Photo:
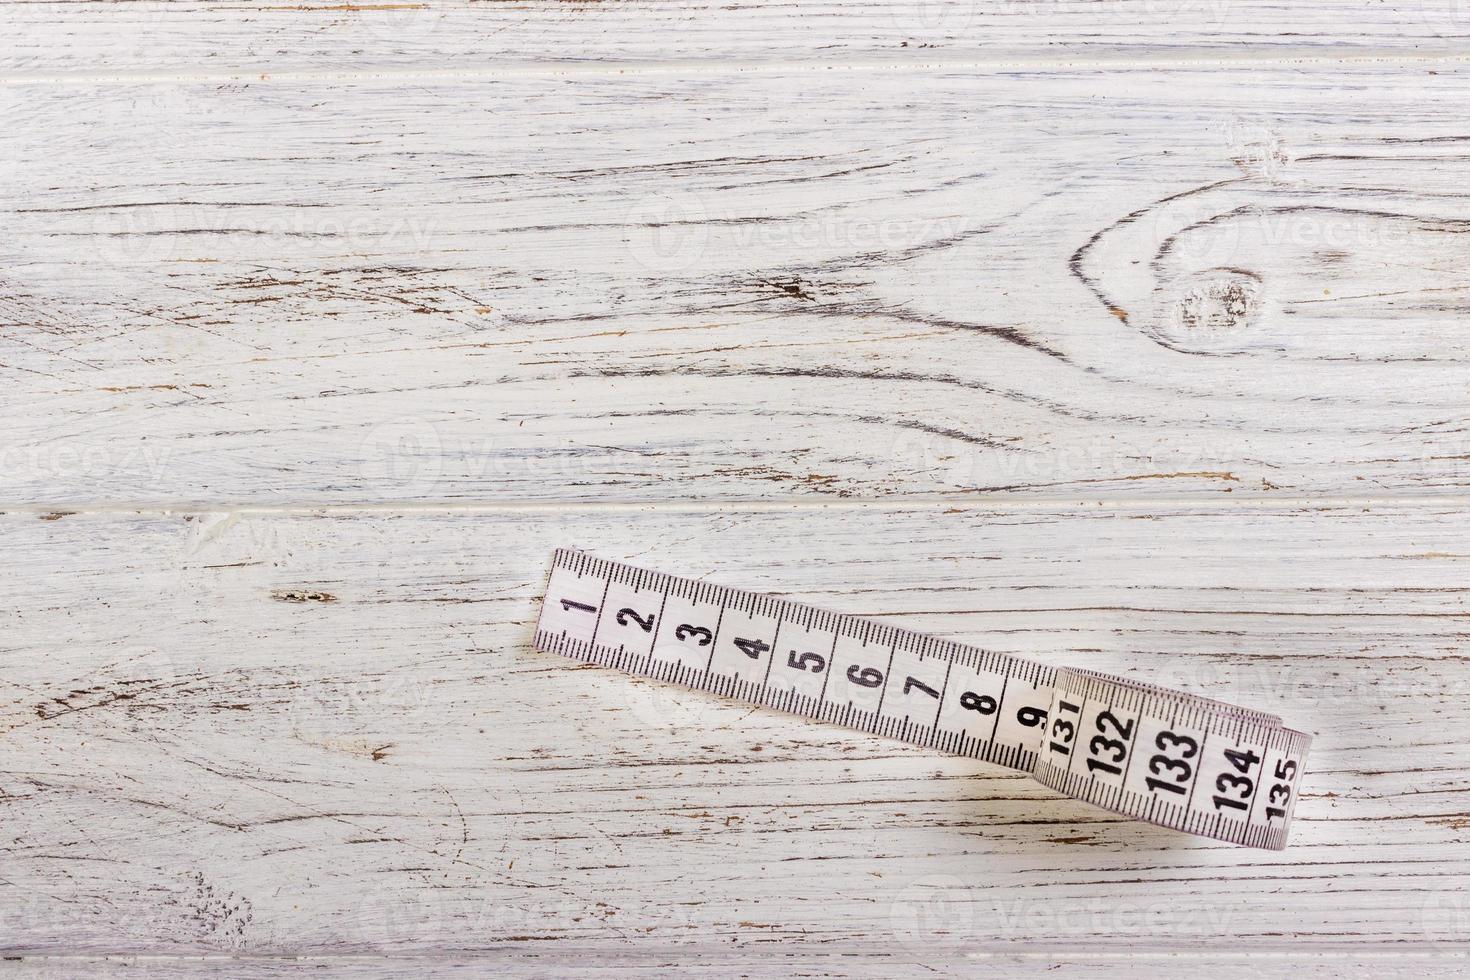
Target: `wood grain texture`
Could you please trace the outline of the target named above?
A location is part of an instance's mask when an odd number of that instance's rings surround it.
[[[885,951],[867,956],[786,948],[719,950],[667,949],[644,955],[623,945],[595,947],[580,954],[561,948],[510,947],[492,956],[456,954],[387,957],[338,955],[279,958],[230,956],[158,957],[27,957],[3,963],[6,976],[70,980],[81,971],[100,980],[144,975],[160,978],[223,976],[243,980],[299,975],[386,978],[434,976],[481,978],[491,969],[496,977],[633,977],[670,974],[700,978],[757,977],[866,978],[888,980],[897,975],[986,976],[1082,980],[1134,980],[1142,970],[1176,973],[1241,970],[1241,959],[1198,952],[1155,957],[1138,948],[1109,956],[1050,951],[1046,954],[976,952],[911,956]],[[1385,980],[1453,980],[1463,975],[1463,955],[1451,950],[1396,949],[1375,954],[1342,952],[1290,959],[1267,956],[1248,960],[1249,975],[1263,980],[1370,975]]]
[[[614,3],[525,0],[514,3],[434,0],[394,3],[341,3],[334,0],[240,0],[228,3],[148,0],[43,0],[0,5],[0,70],[18,78],[136,72],[210,75],[387,71],[411,73],[512,68],[569,71],[640,65],[698,67],[789,65],[797,61],[833,67],[868,62],[916,66],[948,61],[1045,60],[1052,63],[1175,59],[1332,58],[1388,53],[1412,57],[1466,54],[1470,12],[1460,0],[1393,0],[1386,2],[1311,0],[1041,0],[867,0],[863,3],[684,0],[624,0]]]
[[[1465,316],[1470,295],[1470,156],[1462,119],[1470,77],[1455,65],[1369,67],[986,72],[681,74],[552,78],[26,86],[5,89],[4,295],[0,300],[0,366],[11,429],[0,470],[0,500],[16,503],[290,503],[1020,494],[1365,496],[1459,494],[1467,489]]]
[[[1470,532],[1455,508],[1260,509],[1252,517],[1205,508],[896,507],[503,509],[405,514],[12,515],[4,520],[8,555],[27,573],[9,584],[0,765],[5,949],[19,953],[425,954],[507,947],[757,949],[793,941],[808,950],[963,962],[967,952],[1188,946],[1221,959],[1315,949],[1331,958],[1366,940],[1454,953],[1470,938],[1465,841],[1470,670],[1462,653]],[[1280,711],[1317,734],[1291,848],[1279,853],[1239,849],[1124,820],[992,767],[569,663],[528,647],[548,552],[558,544],[761,588],[1051,661],[1105,669]]]
[[[1470,228],[1470,15],[1463,0],[1143,0],[561,3],[43,0],[0,5],[0,848],[0,967],[15,977],[227,975],[784,976],[1460,976],[1470,951],[1467,538]],[[1289,851],[1255,853],[1124,821],[1003,770],[565,662],[530,648],[541,575],[557,545],[800,598],[1048,661],[1108,670],[1274,711],[1317,735]]]

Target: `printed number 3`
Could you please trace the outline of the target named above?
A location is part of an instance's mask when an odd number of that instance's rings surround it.
[[[712,641],[712,632],[706,628],[682,623],[675,631],[676,640],[684,641],[694,637],[698,646],[706,646]]]

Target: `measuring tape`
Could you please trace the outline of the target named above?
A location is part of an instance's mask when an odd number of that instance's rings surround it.
[[[880,623],[763,595],[658,573],[564,549],[556,551],[536,635],[537,649],[982,760],[1025,772],[1061,793],[1140,820],[1246,846],[1284,849],[1310,736],[1285,728],[1275,716],[1087,670],[1056,668]]]

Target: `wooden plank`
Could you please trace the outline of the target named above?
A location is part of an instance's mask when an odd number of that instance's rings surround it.
[[[302,975],[354,978],[481,977],[616,977],[666,975],[722,980],[732,976],[788,976],[885,980],[912,973],[965,978],[986,974],[1020,978],[1088,978],[1092,980],[1134,980],[1144,968],[1167,975],[1248,970],[1251,977],[1272,980],[1369,975],[1384,980],[1453,980],[1463,975],[1463,954],[1451,949],[1435,949],[1318,953],[1311,957],[1247,957],[1195,952],[1152,957],[1144,951],[1090,955],[1085,951],[1006,953],[931,951],[920,955],[870,954],[863,956],[798,948],[715,950],[674,946],[640,954],[623,947],[603,947],[576,951],[511,948],[488,953],[466,953],[411,957],[323,955],[280,959],[219,954],[207,957],[18,957],[3,964],[7,976],[22,978],[67,978],[82,970],[98,980],[136,976],[142,970],[159,979],[225,976],[241,980]]]
[[[1079,0],[969,2],[965,0],[900,0],[862,3],[674,2],[569,3],[546,0],[486,4],[464,0],[346,4],[325,0],[242,0],[230,3],[88,0],[44,1],[0,5],[0,70],[19,76],[134,72],[256,75],[265,72],[494,70],[511,67],[574,70],[680,63],[699,65],[846,64],[862,61],[917,65],[948,61],[1143,61],[1185,58],[1236,60],[1258,57],[1311,58],[1395,53],[1408,56],[1463,55],[1470,17],[1459,0],[1413,0],[1394,4],[1313,0],[1147,0],[1105,4]]]
[[[695,74],[252,84],[80,84],[6,89],[0,301],[0,362],[11,430],[0,455],[0,501],[67,504],[399,501],[736,498],[1014,493],[1108,497],[1462,494],[1470,478],[1463,432],[1470,215],[1462,189],[1470,167],[1462,120],[1470,79],[1455,67],[1382,66],[1249,70]]]
[[[406,515],[379,511],[12,515],[3,519],[9,574],[0,681],[0,878],[0,943],[9,953],[438,953],[518,945],[540,950],[764,949],[795,941],[811,950],[952,960],[973,952],[1192,950],[1221,958],[1335,955],[1370,942],[1464,949],[1466,857],[1470,662],[1462,655],[1470,533],[1458,508],[1156,508],[1101,504],[1084,508],[837,505],[459,509]],[[785,594],[1055,662],[1115,671],[1271,709],[1317,734],[1291,848],[1279,853],[1244,850],[1126,822],[987,766],[666,688],[534,652],[529,641],[548,552],[558,544]]]

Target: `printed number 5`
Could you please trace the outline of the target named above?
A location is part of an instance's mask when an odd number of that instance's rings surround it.
[[[792,650],[788,658],[788,666],[800,670],[809,670],[814,673],[820,674],[824,671],[826,664],[825,658],[821,655],[813,652],[805,652],[798,654],[797,650]]]

